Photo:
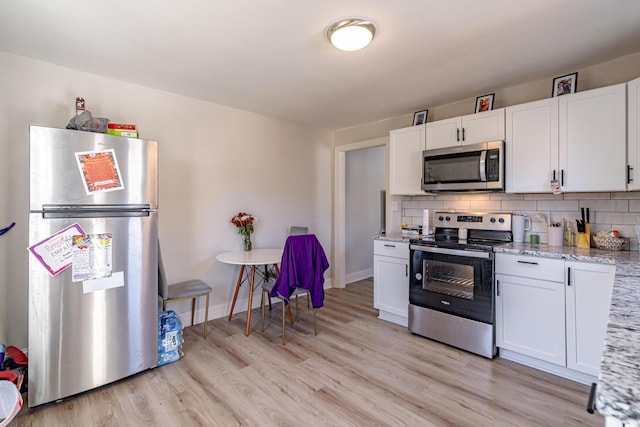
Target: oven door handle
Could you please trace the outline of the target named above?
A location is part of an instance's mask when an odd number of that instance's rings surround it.
[[[490,259],[492,254],[490,252],[469,250],[455,249],[435,247],[428,246],[416,245],[410,245],[410,249],[418,251],[433,253],[438,254],[453,255],[457,256],[479,258]]]

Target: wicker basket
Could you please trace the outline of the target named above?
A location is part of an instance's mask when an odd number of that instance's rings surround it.
[[[625,243],[625,238],[619,238],[607,236],[596,235],[592,237],[597,248],[605,250],[618,251],[622,249]]]

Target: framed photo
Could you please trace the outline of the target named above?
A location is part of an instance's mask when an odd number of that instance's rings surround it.
[[[425,124],[427,119],[428,110],[423,110],[414,113],[413,126]]]
[[[492,110],[494,101],[495,93],[485,95],[481,96],[478,96],[476,100],[475,113]]]
[[[577,72],[559,77],[553,79],[552,97],[554,97],[571,93],[575,93],[577,88],[577,83],[578,73]]]

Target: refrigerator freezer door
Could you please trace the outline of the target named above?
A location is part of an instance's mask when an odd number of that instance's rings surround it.
[[[157,315],[157,212],[147,212],[137,217],[74,218],[45,219],[41,213],[30,213],[30,246],[77,222],[87,234],[112,233],[112,271],[123,272],[123,286],[83,293],[83,282],[72,282],[72,266],[52,277],[34,255],[29,254],[29,406],[35,406],[79,393],[114,381],[157,365]]]
[[[97,133],[34,126],[30,126],[30,211],[39,211],[46,205],[149,205],[152,210],[157,209],[158,184],[157,180],[158,146],[157,142],[139,139],[133,139]],[[94,177],[84,177],[78,164],[78,153],[95,152],[109,152],[113,149],[113,162],[118,168],[120,183],[114,191],[97,191],[87,194],[87,180],[91,181]]]

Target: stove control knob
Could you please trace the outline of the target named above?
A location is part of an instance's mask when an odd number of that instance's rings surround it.
[[[415,276],[416,280],[420,280],[418,281],[422,280],[422,275],[421,273],[417,273]]]
[[[452,219],[448,216],[444,219],[446,219],[446,221],[450,221]]]
[[[505,222],[504,218],[499,218],[499,223],[503,224]]]
[[[443,221],[444,220],[443,216],[439,216],[438,219],[439,221]]]
[[[490,220],[491,223],[495,223],[496,221],[496,219],[492,217]]]

